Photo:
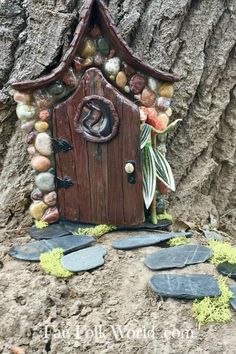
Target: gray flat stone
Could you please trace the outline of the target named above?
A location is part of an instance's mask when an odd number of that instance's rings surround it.
[[[182,236],[191,237],[193,233],[189,232],[180,232],[160,233],[148,232],[147,234],[139,236],[130,237],[119,240],[117,240],[112,243],[112,247],[116,249],[125,250],[135,249],[137,248],[149,246],[154,245],[172,238]]]
[[[223,241],[225,238],[219,233],[215,231],[205,230],[203,230],[204,235],[206,238],[206,239],[210,240],[214,240]]]
[[[229,287],[231,291],[232,291],[234,296],[230,301],[230,303],[233,309],[236,311],[236,285],[230,285]]]
[[[48,240],[42,240],[29,243],[22,246],[10,248],[9,255],[13,257],[21,260],[34,261],[39,261],[40,256],[42,253],[50,251],[55,248],[61,248],[64,250],[64,254],[67,254],[71,252],[76,251],[79,249],[84,248],[89,246],[95,241],[93,237],[87,236],[77,236],[70,235],[62,237],[55,238]]]
[[[204,262],[212,256],[212,251],[207,247],[199,245],[185,245],[183,246],[178,246],[160,250],[145,257],[144,264],[149,268],[153,270],[157,270],[175,268],[182,268],[186,265],[195,264]]]
[[[61,262],[62,266],[66,269],[70,271],[75,272],[87,271],[98,267],[104,264],[104,256],[106,255],[106,251],[104,247],[100,246],[95,246],[74,252],[62,257]]]
[[[232,264],[228,262],[222,262],[224,263],[220,263],[217,267],[218,272],[225,276],[227,276],[231,278],[236,279],[236,264]]]
[[[159,274],[153,276],[150,281],[151,288],[159,295],[163,297],[171,297],[176,298],[191,299],[202,298],[206,296],[212,297],[215,296],[219,296],[221,293],[217,282],[214,277],[207,275],[198,274],[186,275],[164,274]]]
[[[38,229],[34,226],[31,227],[29,231],[29,235],[33,238],[37,240],[48,239],[56,238],[57,237],[62,237],[71,234],[71,232],[65,229],[63,225],[61,224],[54,224],[47,226],[48,227],[42,229]]]

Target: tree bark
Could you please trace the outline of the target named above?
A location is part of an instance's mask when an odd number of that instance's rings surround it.
[[[224,229],[235,231],[234,221],[236,217],[236,186],[235,182],[236,162],[235,152],[236,148],[236,36],[235,32],[236,22],[236,0],[180,0],[111,0],[106,2],[121,33],[137,56],[150,63],[153,67],[177,73],[181,76],[181,81],[175,85],[175,91],[172,107],[174,112],[173,119],[182,118],[182,122],[176,130],[169,138],[167,157],[172,167],[176,179],[177,191],[168,195],[169,207],[174,216],[182,220],[204,223],[211,217],[217,220]],[[36,1],[2,0],[0,4],[0,129],[0,225],[12,228],[31,223],[27,211],[30,202],[29,195],[32,188],[32,175],[25,146],[15,113],[10,84],[16,80],[36,78],[55,67],[72,39],[77,17],[83,1],[65,0],[40,0]]]

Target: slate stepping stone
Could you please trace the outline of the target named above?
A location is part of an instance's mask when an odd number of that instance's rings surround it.
[[[29,235],[33,238],[37,240],[48,239],[56,238],[57,237],[62,237],[71,234],[71,232],[65,229],[65,227],[61,224],[54,224],[47,226],[48,227],[42,229],[38,229],[34,226],[33,225],[29,231]]]
[[[95,241],[93,237],[87,236],[77,236],[70,235],[62,237],[55,238],[48,240],[42,240],[29,243],[22,246],[10,248],[9,255],[13,257],[21,260],[34,261],[39,261],[39,258],[42,253],[50,251],[56,248],[61,248],[64,250],[64,254],[67,254],[71,252],[76,251],[79,249],[84,248],[89,246]]]
[[[85,224],[68,221],[64,221],[64,220],[59,223],[70,233],[77,232],[79,228],[89,228],[94,227],[97,225],[91,224]]]
[[[159,274],[153,276],[150,281],[151,288],[159,295],[163,297],[169,297],[187,299],[191,299],[202,298],[206,296],[212,297],[215,296],[219,296],[221,293],[217,282],[214,277],[208,275],[198,274],[186,275],[164,274]]]
[[[236,264],[232,264],[227,262],[220,263],[217,267],[218,272],[225,276],[227,276],[231,278],[236,279]]]
[[[98,267],[104,264],[104,256],[106,255],[106,251],[104,247],[100,246],[94,246],[92,247],[91,247],[74,252],[62,257],[61,262],[62,266],[66,269],[70,271],[75,272],[87,271]]]
[[[168,227],[172,225],[172,222],[168,220],[161,220],[156,224],[154,224],[147,222],[144,223],[136,226],[128,227],[121,226],[117,228],[117,230],[122,231],[129,230],[127,231],[145,230],[143,231],[150,230],[164,230],[168,229]]]
[[[214,240],[223,241],[225,239],[222,235],[221,237],[221,234],[215,231],[203,230],[204,235],[206,238],[206,239],[210,240]]]
[[[150,232],[145,235],[131,237],[122,239],[123,240],[117,240],[112,243],[112,247],[116,249],[125,250],[135,249],[137,248],[149,246],[154,245],[172,238],[182,236],[191,237],[193,233],[189,232],[180,232],[160,233],[156,233]]]
[[[207,247],[199,245],[185,245],[183,246],[178,246],[160,250],[145,257],[144,264],[149,268],[153,270],[158,270],[174,268],[182,268],[187,265],[200,263],[204,262],[212,256],[212,251]]]
[[[232,292],[233,292],[233,296],[234,296],[230,301],[230,303],[233,309],[236,311],[236,285],[230,285],[229,287]]]

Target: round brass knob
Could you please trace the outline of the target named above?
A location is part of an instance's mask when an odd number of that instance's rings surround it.
[[[129,174],[133,173],[135,168],[134,169],[134,165],[131,163],[126,163],[125,168],[126,173]]]

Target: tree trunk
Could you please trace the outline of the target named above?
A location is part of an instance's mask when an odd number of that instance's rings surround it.
[[[169,207],[174,216],[182,220],[205,223],[210,216],[220,222],[220,226],[232,231],[236,212],[235,154],[236,146],[236,48],[235,44],[236,10],[235,0],[180,0],[111,0],[107,3],[121,33],[137,56],[148,62],[155,68],[173,71],[181,76],[181,81],[175,85],[175,93],[172,105],[174,111],[173,119],[182,118],[182,122],[174,133],[169,138],[167,157],[172,167],[176,179],[177,191],[169,195]],[[15,108],[11,94],[11,83],[18,80],[36,78],[56,66],[72,38],[82,1],[66,0],[30,0],[23,2],[19,0],[2,0],[0,4],[0,120],[1,124],[0,157],[0,225],[12,228],[30,223],[27,209],[30,203],[29,195],[32,188],[32,173],[30,168],[25,144],[14,112]]]

